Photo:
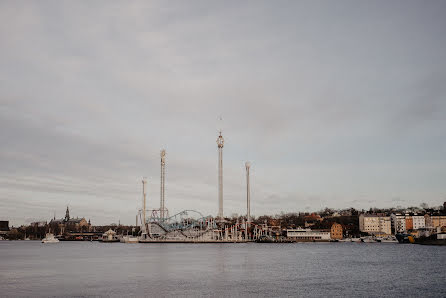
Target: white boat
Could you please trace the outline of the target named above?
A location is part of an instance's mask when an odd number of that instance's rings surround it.
[[[363,237],[362,239],[361,237],[361,242],[368,243],[375,243],[377,242],[374,238],[370,237]]]
[[[136,237],[127,235],[126,236],[122,236],[120,239],[120,242],[123,243],[138,243],[139,241],[140,240]]]
[[[385,237],[381,238],[381,241],[379,242],[384,243],[398,243],[398,241],[395,236],[387,236],[389,237]]]
[[[45,238],[43,240],[42,238],[42,243],[57,243],[60,241],[57,238],[56,239],[52,233],[47,233]]]
[[[351,238],[345,238],[343,239],[339,239],[338,242],[352,242]]]

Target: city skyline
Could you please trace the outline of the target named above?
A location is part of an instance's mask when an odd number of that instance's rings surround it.
[[[246,213],[245,161],[252,161],[250,172],[251,214],[255,216],[285,212],[314,211],[326,207],[367,209],[371,207],[418,206],[422,203],[438,207],[445,201],[446,153],[446,70],[444,2],[431,1],[429,5],[408,1],[396,1],[386,4],[339,2],[320,6],[316,3],[291,3],[286,9],[267,2],[219,4],[214,3],[165,5],[161,2],[105,5],[96,4],[40,2],[20,3],[4,1],[0,5],[1,30],[0,84],[0,217],[16,225],[37,220],[49,220],[55,211],[63,212],[68,204],[76,215],[97,220],[94,224],[117,222],[132,224],[142,201],[141,177],[148,176],[148,206],[156,209],[160,204],[160,149],[166,148],[165,202],[171,214],[184,209],[195,209],[206,215],[217,216],[218,182],[218,154],[215,140],[221,127],[224,137],[224,216]]]

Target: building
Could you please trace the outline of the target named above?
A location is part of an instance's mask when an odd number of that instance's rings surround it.
[[[0,221],[0,231],[6,232],[9,231],[9,221]]]
[[[416,215],[412,216],[413,229],[421,229],[426,227],[425,222],[425,217],[421,215]]]
[[[405,220],[406,230],[413,230],[413,220],[412,216],[410,216],[407,214],[406,213]]]
[[[436,216],[431,216],[432,226],[433,228],[442,227],[446,227],[446,215],[438,215]]]
[[[429,214],[426,214],[424,215],[425,219],[425,224],[426,228],[433,228],[433,225],[431,217]]]
[[[65,218],[59,219],[54,218],[50,221],[49,225],[52,233],[59,235],[63,234],[67,232],[87,232],[91,230],[91,226],[90,221],[87,222],[85,218],[70,218],[69,209],[67,206]]]
[[[406,223],[405,216],[400,214],[392,214],[391,216],[391,220],[392,230],[395,234],[400,233],[405,233],[406,231]]]
[[[336,240],[344,239],[343,238],[343,230],[342,225],[338,223],[333,223],[331,227],[330,234],[331,239]]]
[[[287,229],[287,236],[290,240],[299,241],[330,241],[330,231],[312,230],[308,228],[306,229]]]
[[[323,218],[318,214],[313,213],[309,215],[307,215],[304,217],[305,223],[305,227],[309,227],[313,226],[317,223],[323,221]]]
[[[361,214],[359,217],[359,228],[361,232],[365,232],[371,234],[385,234],[390,235],[391,233],[391,218],[387,216],[379,216],[375,214]]]
[[[10,230],[9,227],[9,221],[0,221],[0,236],[3,235],[4,235],[8,234]]]

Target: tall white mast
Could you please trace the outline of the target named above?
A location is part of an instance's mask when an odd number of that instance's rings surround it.
[[[219,137],[217,138],[218,152],[219,156],[218,167],[218,204],[219,208],[218,211],[218,215],[217,217],[221,220],[223,220],[223,159],[222,161],[223,156],[223,152],[224,140],[220,131]]]
[[[246,172],[247,193],[247,226],[250,227],[251,225],[250,205],[250,162],[246,162],[245,164]]]
[[[160,153],[161,160],[160,187],[160,218],[162,221],[164,220],[166,215],[165,212],[165,166],[166,150],[162,149]]]
[[[147,179],[145,177],[142,179],[143,189],[143,219],[142,232],[145,234],[147,232],[146,227],[146,189]]]

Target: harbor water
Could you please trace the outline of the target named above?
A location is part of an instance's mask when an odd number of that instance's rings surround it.
[[[367,296],[374,297],[391,296],[446,297],[446,247],[379,243],[305,243],[263,244],[249,243],[227,244],[135,244],[88,242],[63,242],[51,244],[43,244],[38,241],[0,241],[0,297],[72,296],[81,297],[101,296],[108,297],[141,296],[162,297],[166,296],[257,297],[298,296]]]

